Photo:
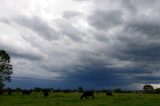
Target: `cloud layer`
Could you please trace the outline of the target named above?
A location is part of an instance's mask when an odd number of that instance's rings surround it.
[[[26,78],[36,78],[40,79],[51,80],[58,86],[55,82],[71,86],[69,87],[83,86],[87,88],[112,88],[121,87],[125,89],[125,85],[128,85],[126,89],[141,89],[142,84],[154,84],[156,85],[160,83],[160,79],[158,77],[160,74],[160,34],[160,23],[159,19],[160,15],[159,8],[160,2],[157,0],[154,1],[150,0],[118,0],[114,1],[110,0],[70,0],[65,4],[65,0],[55,0],[55,2],[50,0],[46,1],[45,0],[35,1],[30,0],[26,1],[17,0],[13,2],[1,0],[0,13],[0,48],[5,50],[12,56],[12,63],[14,68],[13,83],[16,83],[17,79]],[[17,86],[21,86],[21,84],[17,82]]]

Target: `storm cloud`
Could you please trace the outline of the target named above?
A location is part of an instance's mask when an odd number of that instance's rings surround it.
[[[15,22],[23,27],[25,27],[32,30],[32,31],[36,33],[42,37],[48,40],[50,40],[57,39],[58,37],[58,33],[52,28],[47,24],[48,23],[44,21],[38,17],[34,16],[30,17],[24,16],[19,16],[15,18]]]
[[[47,2],[43,0],[34,2],[34,3],[30,1],[26,2],[27,9],[23,8],[23,4],[18,0],[14,3],[10,1],[12,7],[18,7],[10,11],[7,3],[1,4],[0,13],[1,13],[0,18],[0,48],[6,50],[11,56],[14,69],[13,82],[12,82],[6,86],[11,86],[15,83],[17,87],[20,86],[24,87],[23,81],[27,83],[29,88],[29,83],[35,81],[30,87],[33,87],[34,84],[38,86],[48,86],[51,84],[56,85],[56,87],[75,87],[82,86],[88,88],[110,88],[139,89],[145,84],[153,84],[158,85],[160,81],[158,77],[160,74],[160,34],[159,36],[160,31],[159,10],[160,2],[157,0],[154,1],[150,0],[115,0],[117,1],[109,0],[70,0],[65,4],[64,0],[57,0],[53,2],[50,0]],[[47,84],[37,84],[42,82]]]

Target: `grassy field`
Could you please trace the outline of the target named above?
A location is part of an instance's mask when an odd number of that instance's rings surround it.
[[[93,101],[91,98],[80,100],[80,95],[82,94],[76,93],[50,93],[49,97],[45,98],[41,93],[37,94],[26,95],[18,94],[15,93],[10,96],[8,95],[0,95],[0,106],[160,106],[160,95],[152,94],[114,94],[114,97],[107,96],[103,93],[95,93],[95,98]]]

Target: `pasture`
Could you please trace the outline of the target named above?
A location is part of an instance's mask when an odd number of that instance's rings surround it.
[[[45,98],[42,93],[36,93],[38,94],[33,93],[30,95],[23,95],[20,93],[13,93],[12,95],[8,95],[6,94],[0,95],[0,106],[160,106],[160,95],[156,94],[137,94],[133,93],[129,94],[114,94],[114,97],[108,96],[107,97],[105,93],[95,93],[95,98],[93,101],[93,99],[89,97],[86,99],[81,100],[80,98],[81,94],[79,93],[50,93],[50,95],[49,96]]]

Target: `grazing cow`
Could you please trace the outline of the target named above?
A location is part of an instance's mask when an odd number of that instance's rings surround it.
[[[49,96],[49,90],[47,89],[45,89],[43,90],[44,96],[45,97]]]
[[[4,92],[1,88],[0,90],[0,94],[1,96]]]
[[[12,95],[12,89],[8,88],[7,91],[8,95]]]
[[[24,90],[26,89],[22,90],[22,94],[26,95],[27,94],[31,94],[32,92],[32,90]]]
[[[87,91],[83,92],[83,93],[81,97],[82,100],[84,96],[85,98],[89,96],[92,96],[92,99],[94,99],[94,92],[92,91]]]
[[[113,96],[112,92],[106,92],[106,95],[109,96]]]

